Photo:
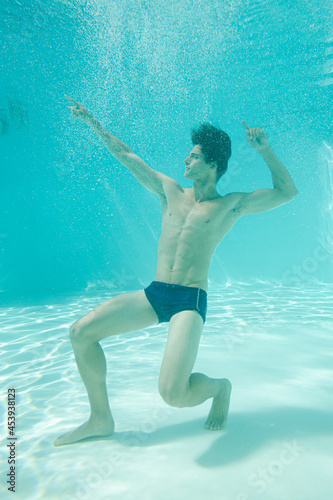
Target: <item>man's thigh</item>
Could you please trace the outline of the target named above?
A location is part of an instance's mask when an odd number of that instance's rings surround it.
[[[175,387],[184,388],[186,387],[194,365],[197,356],[199,344],[203,328],[203,318],[195,311],[183,311],[173,316],[170,321],[169,328],[168,337],[161,367],[159,383],[159,387]]]
[[[158,318],[154,310],[145,295],[144,291],[129,293],[123,293],[104,302],[95,308],[72,325],[72,329],[79,331],[81,336],[90,338],[88,340],[98,341],[108,336],[126,333],[144,328],[158,323]]]

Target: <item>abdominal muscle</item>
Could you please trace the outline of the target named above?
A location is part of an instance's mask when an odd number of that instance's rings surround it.
[[[201,288],[207,291],[208,281],[208,275],[210,264],[214,249],[209,245],[203,241],[202,235],[189,234],[193,231],[177,231],[175,235],[172,230],[163,232],[159,242],[157,267],[155,280],[168,283]]]

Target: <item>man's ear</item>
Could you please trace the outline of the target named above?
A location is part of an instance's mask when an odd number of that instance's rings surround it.
[[[214,163],[213,163],[210,168],[213,169],[217,167],[218,166]]]

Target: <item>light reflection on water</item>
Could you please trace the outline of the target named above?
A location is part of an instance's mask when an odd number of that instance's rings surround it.
[[[233,382],[234,390],[228,427],[222,434],[204,432],[203,424],[208,408],[206,403],[198,407],[182,410],[168,407],[158,396],[157,381],[167,333],[167,325],[158,325],[142,331],[106,339],[102,342],[108,362],[108,390],[116,425],[116,433],[113,438],[56,449],[52,444],[56,437],[88,418],[89,408],[84,388],[77,370],[68,334],[69,325],[111,295],[106,293],[97,296],[69,297],[61,303],[24,307],[12,307],[1,310],[2,335],[1,358],[2,406],[6,405],[5,394],[8,387],[15,387],[18,394],[17,421],[20,474],[18,498],[83,499],[93,495],[96,500],[111,497],[131,500],[135,491],[145,492],[145,498],[161,497],[166,499],[170,493],[167,476],[172,473],[172,464],[187,462],[192,475],[192,486],[182,493],[182,499],[202,498],[194,494],[210,476],[212,468],[219,467],[211,492],[214,498],[216,485],[222,483],[230,495],[237,491],[238,475],[247,474],[280,451],[283,442],[296,440],[307,449],[293,466],[293,474],[303,477],[309,465],[321,455],[326,460],[327,447],[332,440],[328,417],[333,401],[331,387],[332,374],[333,286],[319,285],[295,288],[260,282],[251,285],[237,284],[209,290],[209,308],[195,369],[213,377],[228,376]],[[96,469],[102,464],[109,473],[98,477],[102,485],[97,488],[87,479],[92,463]],[[252,426],[249,430],[261,436],[258,448],[252,443],[253,437],[244,435],[244,425]],[[321,449],[312,448],[311,440],[320,440],[321,432],[328,435]],[[163,482],[159,485],[147,477],[148,467]],[[279,485],[291,486],[289,474],[279,477]],[[197,489],[195,476],[200,472]],[[174,488],[178,481],[177,473],[174,477]],[[324,482],[329,480],[322,471]]]

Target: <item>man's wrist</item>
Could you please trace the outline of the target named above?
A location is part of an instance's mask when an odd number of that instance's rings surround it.
[[[259,151],[258,151],[263,158],[272,156],[272,153],[274,156],[274,152],[269,144]]]
[[[93,128],[97,128],[100,124],[96,118],[95,118],[90,112],[88,116],[87,114],[86,120],[85,120],[87,124],[91,126]]]

